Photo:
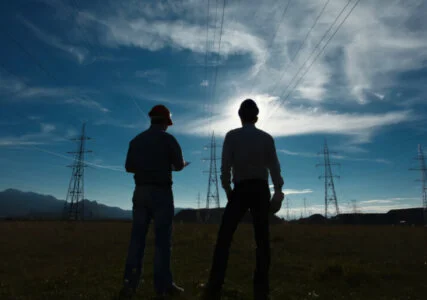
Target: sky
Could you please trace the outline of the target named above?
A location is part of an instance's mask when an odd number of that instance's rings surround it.
[[[408,169],[419,168],[418,145],[427,147],[427,87],[427,34],[426,1],[362,1],[354,0],[262,1],[182,0],[178,1],[48,0],[2,1],[0,12],[0,190],[11,188],[42,193],[65,200],[74,156],[68,152],[77,150],[77,144],[71,140],[78,135],[84,121],[89,139],[86,147],[94,152],[86,154],[85,197],[107,205],[130,209],[134,184],[132,176],[123,170],[129,141],[149,126],[148,112],[155,104],[164,104],[171,110],[174,123],[168,130],[180,143],[186,160],[192,162],[186,169],[173,175],[175,206],[195,208],[199,192],[202,206],[206,205],[209,163],[203,159],[209,158],[210,136],[214,131],[220,157],[223,138],[227,131],[241,126],[237,112],[240,103],[247,98],[255,99],[260,109],[258,127],[274,136],[291,217],[300,217],[306,198],[307,213],[323,213],[325,196],[323,174],[323,150],[325,139],[331,152],[332,169],[338,202],[341,212],[352,212],[354,202],[360,212],[385,212],[391,209],[421,206],[421,172]],[[220,187],[220,204],[226,205],[225,195]],[[284,203],[279,215],[286,215]]]

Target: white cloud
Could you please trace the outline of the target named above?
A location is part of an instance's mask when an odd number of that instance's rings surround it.
[[[208,87],[209,85],[209,81],[207,80],[203,80],[200,84],[200,86],[204,87]]]
[[[165,71],[158,69],[153,69],[151,70],[139,70],[135,72],[135,76],[139,78],[143,78],[147,80],[147,81],[157,85],[165,86],[166,85],[166,81],[167,75]]]
[[[266,95],[256,95],[250,98],[255,99],[260,109],[258,127],[266,131],[275,136],[289,136],[311,134],[336,134],[349,136],[360,142],[368,143],[375,131],[384,126],[398,124],[413,118],[411,111],[399,111],[380,113],[376,114],[370,113],[359,114],[353,113],[341,113],[325,111],[321,109],[313,109],[309,107],[296,107],[288,105],[277,106],[278,98]],[[211,121],[205,116],[187,118],[193,121],[177,122],[180,131],[184,133],[193,135],[204,136],[214,127],[217,136],[224,136],[230,129],[240,127],[240,123],[237,113],[241,100],[239,99],[230,99],[224,103],[213,107],[213,116]]]
[[[40,132],[35,132],[29,133],[17,136],[6,136],[0,137],[0,147],[23,146],[31,146],[36,145],[49,144],[53,142],[63,140],[63,138],[58,135],[55,135],[56,127],[54,124],[40,123]]]
[[[68,44],[64,42],[59,38],[53,35],[47,33],[42,30],[36,26],[26,19],[21,16],[18,16],[18,19],[34,33],[40,40],[49,45],[65,52],[69,55],[75,58],[79,63],[83,63],[87,57],[89,53],[89,51],[83,47],[79,47]]]
[[[427,23],[423,17],[422,1],[411,2],[381,0],[377,1],[361,1],[331,41],[326,50],[312,66],[290,97],[298,102],[307,100],[321,102],[331,99],[343,101],[355,100],[365,104],[372,100],[367,95],[373,95],[375,99],[392,101],[383,93],[396,82],[396,75],[405,71],[420,68],[427,57],[427,41],[424,36]],[[347,4],[345,12],[338,21],[342,20],[353,4],[338,0],[329,1],[324,11],[325,1],[293,1],[286,15],[282,19],[283,2],[274,0],[261,2],[249,1],[243,5],[237,2],[226,3],[220,57],[221,63],[227,63],[227,58],[235,54],[252,59],[252,63],[232,78],[243,92],[269,93],[275,96],[283,96],[284,90],[301,68],[303,72],[317,54],[336,27],[332,29],[319,46],[315,48],[343,7]],[[206,3],[202,1],[182,0],[178,4],[173,1],[140,2],[136,1],[110,1],[102,4],[109,9],[87,9],[78,13],[76,19],[80,25],[97,33],[98,40],[107,47],[128,46],[153,51],[168,49],[194,52],[196,60],[203,64],[206,47]],[[215,10],[211,7],[209,25],[209,54],[217,54],[220,26],[221,7],[215,24]],[[71,10],[67,5],[49,0],[42,0],[60,11]],[[319,14],[319,19],[303,44],[303,40]],[[209,66],[216,60],[216,55],[209,55]],[[301,52],[296,53],[301,45]]]
[[[102,119],[104,120],[99,120],[94,122],[95,127],[96,126],[102,126],[104,125],[117,127],[121,128],[132,129],[138,129],[140,130],[144,128],[147,124],[147,120],[143,121],[131,122],[126,122],[115,119]]]
[[[292,156],[312,157],[318,157],[320,156],[314,153],[301,152],[297,152],[291,151],[284,149],[277,149],[277,151],[279,154],[281,153]]]
[[[283,189],[283,193],[285,193],[285,195],[300,194],[304,194],[313,193],[313,190],[311,189]],[[274,185],[269,185],[270,190],[271,189],[274,189]]]
[[[228,59],[238,55],[248,63],[237,72],[223,72],[217,89],[218,99],[230,100],[211,103],[214,110],[212,122],[205,115],[197,117],[181,116],[194,121],[182,126],[177,122],[174,130],[193,135],[206,135],[213,127],[218,135],[224,135],[227,130],[240,125],[236,113],[236,103],[251,94],[261,104],[260,127],[276,136],[287,136],[307,134],[338,134],[350,136],[354,146],[369,142],[378,129],[413,119],[414,115],[409,110],[381,112],[373,111],[368,103],[372,101],[392,102],[397,100],[385,93],[396,84],[398,75],[406,71],[421,68],[427,56],[427,41],[424,37],[427,23],[422,13],[422,2],[361,1],[331,41],[326,50],[312,66],[297,86],[290,85],[290,89],[286,89],[302,66],[302,75],[311,62],[310,55],[346,3],[339,0],[331,0],[305,42],[301,44],[309,29],[324,5],[324,1],[296,1],[292,3],[285,18],[281,19],[282,2],[272,0],[260,3],[253,1],[243,4],[231,2],[226,5],[220,57],[221,67],[227,66]],[[105,10],[86,10],[78,14],[78,20],[82,26],[97,32],[99,42],[106,47],[134,47],[152,51],[171,49],[175,51],[191,51],[194,55],[194,60],[203,64],[206,50],[206,3],[192,0],[184,0],[178,5],[172,1],[165,2],[107,1],[104,5],[109,8]],[[212,9],[209,24],[210,51],[208,65],[212,65],[218,55],[219,21],[215,25]],[[355,113],[347,113],[350,101],[365,105]],[[333,103],[337,111],[331,111],[327,103]],[[279,101],[284,101],[282,106],[277,108],[273,105]],[[302,50],[295,56],[300,45]],[[298,106],[309,102],[309,106]],[[272,116],[264,113],[275,112]],[[274,43],[269,43],[274,36]],[[325,45],[321,42],[319,49]]]
[[[390,164],[392,163],[388,160],[381,158],[360,158],[344,156],[345,155],[330,154],[330,158],[341,160],[354,161],[363,161],[380,163],[385,164]],[[282,153],[286,155],[294,156],[298,156],[312,158],[321,158],[320,154],[305,152],[297,152],[291,151],[284,149],[278,149],[277,151],[279,154]]]
[[[80,97],[73,97],[75,98],[70,98],[64,101],[66,102],[64,103],[71,104],[82,106],[100,111],[101,112],[106,113],[110,112],[110,110],[106,108],[101,104],[93,99]]]
[[[419,200],[419,198],[389,198],[387,199],[378,199],[366,200],[358,202],[360,204],[364,206],[370,205],[373,204],[387,204],[399,202],[411,202]]]
[[[313,190],[309,189],[298,190],[294,189],[284,189],[283,192],[285,195],[302,194],[306,194],[313,193]]]
[[[372,199],[374,200],[357,201],[356,208],[358,213],[386,213],[391,210],[409,208],[420,207],[420,198],[402,197],[404,198]],[[304,211],[311,215],[314,214],[319,214],[324,215],[324,204],[317,204],[307,205],[305,209],[301,200],[294,201],[290,198],[289,203],[289,214],[291,219],[299,218],[302,212],[305,218]],[[353,213],[354,207],[352,203],[345,203],[339,202],[340,213]],[[283,201],[282,207],[277,214],[279,217],[286,217],[287,210]]]
[[[52,132],[55,131],[56,127],[56,126],[52,124],[43,123],[39,124],[41,125],[41,132],[47,134]]]

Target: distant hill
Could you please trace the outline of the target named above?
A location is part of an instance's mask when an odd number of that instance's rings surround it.
[[[61,218],[61,215],[64,208],[65,201],[56,199],[55,197],[48,195],[43,195],[31,192],[24,192],[13,189],[8,189],[0,193],[0,219],[9,218],[19,218],[54,219]],[[86,219],[127,219],[131,220],[132,216],[132,210],[126,210],[116,207],[112,207],[99,203],[96,201],[85,200],[83,202]],[[175,214],[182,210],[182,208],[175,208]]]
[[[206,220],[203,222],[214,224],[219,224],[221,220],[222,215],[225,209],[226,208],[218,208],[214,209],[184,209],[175,215],[174,221],[182,223],[198,223],[198,213],[201,220]],[[277,224],[284,223],[284,221],[275,215],[270,215],[270,224]],[[249,212],[242,218],[241,223],[252,223],[252,218]]]
[[[397,209],[391,210],[386,213],[366,213],[344,214],[338,215],[326,220],[321,214],[316,214],[309,217],[291,221],[291,223],[306,224],[341,224],[364,225],[401,225],[405,224],[410,225],[423,225],[424,223],[423,208],[411,208],[407,209]]]

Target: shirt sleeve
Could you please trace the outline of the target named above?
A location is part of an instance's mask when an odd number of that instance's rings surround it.
[[[171,154],[170,152],[171,158],[171,163],[175,170],[178,171],[182,170],[184,167],[184,160],[181,147],[180,146],[177,140],[172,136],[170,136],[170,148]]]
[[[135,173],[136,169],[135,162],[134,164],[135,158],[135,151],[132,142],[130,142],[126,158],[125,167],[126,171],[131,173]]]
[[[274,140],[271,136],[270,145],[268,149],[268,162],[267,162],[270,173],[274,187],[275,192],[276,191],[281,191],[284,181],[281,175],[281,170],[280,163],[277,156],[275,144]]]
[[[222,187],[225,189],[231,186],[231,171],[233,155],[231,144],[230,134],[229,136],[228,132],[224,140],[222,152],[221,169],[221,179]]]

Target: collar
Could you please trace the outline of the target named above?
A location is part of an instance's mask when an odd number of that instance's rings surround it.
[[[245,123],[241,125],[243,126],[241,127],[246,128],[255,128],[255,124],[249,123]]]
[[[164,128],[163,130],[162,125],[158,124],[151,124],[149,128],[149,130],[164,131]]]

